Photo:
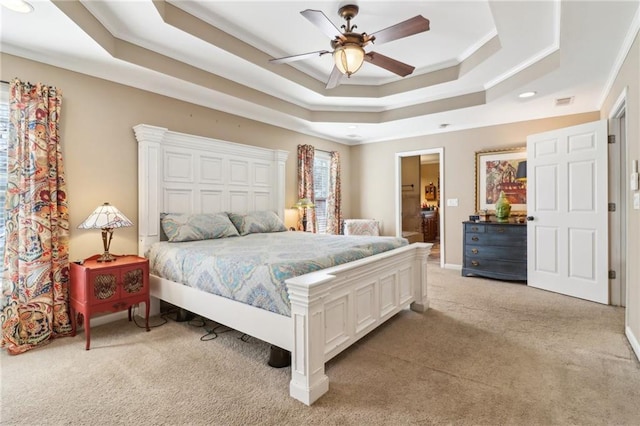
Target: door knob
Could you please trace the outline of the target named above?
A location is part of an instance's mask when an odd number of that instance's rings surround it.
[[[527,216],[527,221],[533,221],[535,218],[532,216]]]

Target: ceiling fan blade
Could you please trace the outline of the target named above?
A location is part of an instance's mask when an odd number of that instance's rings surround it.
[[[279,64],[297,61],[307,59],[316,56],[321,56],[328,53],[332,52],[324,50],[320,51],[311,52],[303,54],[295,55],[279,58],[269,60],[270,63],[275,64]]]
[[[394,73],[403,77],[404,77],[410,74],[414,71],[415,67],[409,65],[375,52],[369,52],[365,54],[364,59],[374,65],[378,66]]]
[[[328,80],[326,87],[326,89],[331,89],[337,87],[340,83],[341,78],[343,75],[335,65],[334,65],[333,69]]]
[[[384,43],[392,41],[429,30],[429,20],[420,15],[414,17],[402,22],[369,35],[369,37],[375,37],[374,44],[378,45]]]
[[[337,38],[335,37],[343,38],[341,31],[329,20],[323,12],[318,10],[306,9],[300,13],[313,24],[319,28],[322,32],[332,39]]]

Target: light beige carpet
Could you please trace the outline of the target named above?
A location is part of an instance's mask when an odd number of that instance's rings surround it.
[[[640,366],[623,334],[624,309],[600,305],[515,284],[477,278],[461,278],[458,271],[442,270],[430,263],[429,286],[431,309],[424,315],[405,310],[362,341],[327,364],[331,390],[310,408],[288,397],[289,368],[274,369],[267,366],[268,344],[252,339],[244,343],[237,332],[223,333],[216,340],[200,341],[205,330],[185,323],[170,322],[148,333],[125,320],[92,329],[92,350],[84,351],[84,334],[56,340],[44,347],[13,357],[1,351],[1,425],[88,425],[92,424],[183,425],[426,425],[430,424],[511,425],[640,425]]]

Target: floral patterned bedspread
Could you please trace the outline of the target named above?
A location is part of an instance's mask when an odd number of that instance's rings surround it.
[[[283,232],[250,234],[245,236],[185,242],[161,242],[153,244],[146,255],[149,259],[151,274],[286,316],[290,316],[290,306],[285,283],[286,279],[359,259],[409,244],[406,239],[391,237],[347,236],[326,235],[287,231]]]

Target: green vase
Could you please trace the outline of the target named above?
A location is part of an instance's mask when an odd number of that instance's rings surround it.
[[[507,222],[510,214],[511,206],[504,192],[505,191],[501,191],[498,199],[495,205],[495,212],[496,218],[498,222]]]

